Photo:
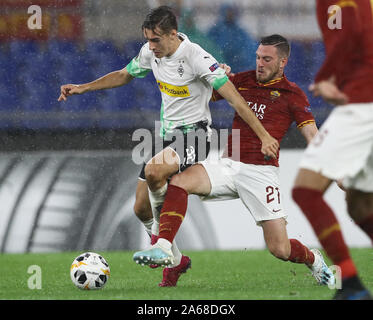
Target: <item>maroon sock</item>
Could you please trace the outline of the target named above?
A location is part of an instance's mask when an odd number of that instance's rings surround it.
[[[163,238],[167,240],[172,243],[181,224],[185,216],[187,209],[188,193],[183,189],[179,187],[173,185],[169,185],[166,194],[164,203],[161,212],[160,217],[159,234],[159,238]]]
[[[373,244],[373,214],[364,219],[358,223],[357,223],[360,228],[368,235],[372,242]]]
[[[295,263],[304,263],[308,265],[312,265],[314,261],[314,255],[312,251],[311,251],[305,246],[302,243],[295,239],[290,239],[291,251],[288,261]]]
[[[358,273],[351,258],[343,237],[339,224],[333,212],[323,198],[323,193],[320,191],[307,188],[295,187],[292,192],[293,198],[305,215],[312,227],[325,251],[334,264],[341,266],[342,276],[344,278],[354,276]]]

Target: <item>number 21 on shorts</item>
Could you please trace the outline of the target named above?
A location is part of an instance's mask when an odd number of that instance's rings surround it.
[[[279,189],[278,187],[268,186],[266,188],[266,199],[267,203],[271,203],[273,201],[277,200],[277,203],[280,204],[280,194]]]

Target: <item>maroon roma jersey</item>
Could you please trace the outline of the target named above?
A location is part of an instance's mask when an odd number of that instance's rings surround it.
[[[261,84],[256,81],[256,70],[237,73],[230,79],[244,99],[260,121],[269,134],[280,142],[294,120],[299,128],[315,121],[310,109],[309,103],[305,94],[295,83],[288,81],[285,76],[278,79],[274,79],[267,83]],[[279,166],[278,160],[279,156],[279,150],[276,159],[265,160],[264,156],[261,152],[261,141],[254,132],[242,118],[236,112],[233,120],[232,129],[240,129],[240,161],[247,164]],[[232,156],[232,134],[228,139],[228,156]],[[223,99],[215,90],[213,93],[213,101]]]
[[[326,80],[335,76],[336,85],[349,97],[349,103],[364,103],[373,102],[373,0],[355,0],[351,1],[331,0],[317,0],[316,5],[318,22],[323,38],[326,50],[326,58],[322,66],[316,75],[315,82]],[[328,22],[334,19],[333,13],[328,13],[331,5],[337,5],[340,9],[341,24],[340,29],[333,27],[331,28]]]

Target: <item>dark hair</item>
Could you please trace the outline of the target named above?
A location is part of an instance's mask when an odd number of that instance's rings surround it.
[[[157,27],[165,33],[169,33],[173,29],[177,30],[178,28],[176,16],[170,7],[166,6],[161,6],[151,10],[149,14],[146,17],[145,21],[143,22],[142,29],[146,28],[151,30],[154,32]]]
[[[274,34],[269,36],[261,38],[260,44],[265,45],[273,45],[277,48],[279,55],[284,56],[288,58],[290,55],[290,45],[287,39],[282,36],[277,34]]]

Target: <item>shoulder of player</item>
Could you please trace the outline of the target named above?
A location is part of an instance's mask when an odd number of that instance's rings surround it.
[[[202,48],[199,44],[192,42],[189,41],[186,45],[185,48],[185,55],[192,60],[197,59],[211,59],[211,61],[215,60],[212,56],[211,54],[210,54]]]
[[[199,45],[195,43],[191,42],[189,42],[185,48],[184,53],[183,55],[185,59],[185,63],[189,65],[195,73],[199,73],[200,68],[210,67],[211,72],[212,71],[218,68],[218,63],[216,59]]]
[[[255,70],[250,70],[246,71],[242,71],[237,73],[235,73],[233,77],[230,77],[230,80],[237,86],[243,86],[249,84],[252,80],[255,84],[256,79]]]
[[[146,42],[141,48],[139,51],[139,55],[153,56],[154,54],[152,50],[150,50],[149,46],[149,42]]]
[[[289,92],[290,95],[294,95],[302,97],[307,99],[307,97],[305,93],[296,83],[289,80],[285,77],[284,78],[282,82],[282,89],[284,89]]]

